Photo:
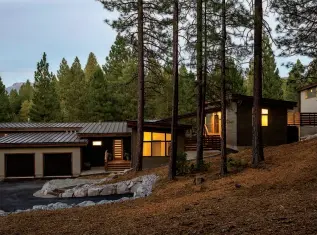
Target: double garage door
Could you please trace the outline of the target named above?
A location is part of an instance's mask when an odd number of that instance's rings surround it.
[[[9,154],[5,155],[5,160],[6,168],[5,166],[6,177],[35,177],[35,167],[42,167],[43,176],[72,176],[72,153],[55,153],[53,154],[43,154],[43,165],[35,165],[35,154]]]

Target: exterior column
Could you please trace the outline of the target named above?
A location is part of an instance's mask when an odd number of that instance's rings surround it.
[[[43,154],[40,152],[36,152],[35,155],[35,177],[38,178],[42,178],[44,175],[44,167]]]
[[[81,171],[81,148],[79,148],[75,149],[72,153],[72,176],[75,176],[76,177],[80,175]]]
[[[0,152],[0,180],[4,179],[5,177],[5,156],[3,152]]]

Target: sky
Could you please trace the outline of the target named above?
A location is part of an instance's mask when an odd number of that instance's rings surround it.
[[[107,18],[114,18],[115,14],[106,11],[100,3],[95,0],[0,0],[0,75],[5,85],[10,86],[14,83],[19,82],[23,82],[30,78],[32,82],[37,62],[41,59],[43,52],[47,52],[47,58],[50,65],[50,69],[54,74],[58,69],[61,61],[64,56],[70,65],[76,56],[78,56],[84,69],[89,53],[93,52],[97,57],[99,64],[104,64],[107,56],[116,36],[116,32],[109,27],[103,20]],[[296,61],[298,57],[290,58],[276,58],[279,68],[281,77],[285,77],[288,73],[288,69],[281,65],[282,63]],[[274,27],[275,23],[273,17],[269,17],[268,22]],[[306,58],[300,58],[305,65],[310,61]],[[279,53],[275,51],[276,56]]]

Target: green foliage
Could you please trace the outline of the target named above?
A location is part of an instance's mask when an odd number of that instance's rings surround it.
[[[194,167],[193,163],[192,166],[187,159],[187,155],[184,151],[183,153],[179,153],[177,156],[176,165],[176,175],[183,175],[188,174],[192,172],[194,168]]]
[[[25,83],[20,87],[19,94],[22,103],[27,100],[29,101],[32,100],[33,96],[33,92],[34,90],[32,85],[28,79]]]
[[[278,69],[276,65],[274,54],[272,48],[272,46],[268,37],[264,35],[263,40],[263,77],[262,95],[264,98],[279,99],[283,99],[282,80],[279,75]],[[254,75],[253,60],[251,60],[248,72],[248,76],[246,84],[247,86],[247,95],[253,95],[253,83]]]
[[[305,68],[300,61],[301,60],[297,60],[296,64],[294,65],[292,69],[289,73],[289,76],[286,82],[285,92],[284,97],[285,100],[294,101],[298,101],[298,89],[303,86],[308,84],[308,81],[306,76],[304,76],[305,70]]]
[[[95,55],[93,54],[95,53],[90,52],[87,62],[87,63],[84,70],[86,82],[88,82],[93,78],[94,74],[100,67],[98,63]]]
[[[230,171],[240,171],[247,167],[247,162],[244,160],[239,158],[235,158],[229,157],[227,163],[227,165]]]
[[[21,106],[22,101],[21,98],[18,93],[17,90],[13,89],[14,90],[11,90],[9,95],[9,99],[12,115],[12,120],[14,121],[18,121],[18,116]]]
[[[37,65],[37,71],[35,71],[34,78],[35,82],[34,84],[33,103],[32,107],[30,111],[30,117],[32,121],[39,122],[47,122],[58,121],[60,118],[60,105],[55,85],[54,79],[54,75],[49,72],[49,65],[46,60],[46,53],[44,53],[42,59]]]
[[[193,112],[196,110],[196,105],[195,86],[196,86],[195,81],[195,74],[191,72],[188,71],[185,65],[181,65],[179,71],[179,114],[181,114]]]
[[[30,112],[32,105],[32,101],[26,100],[22,103],[21,108],[19,114],[19,120],[23,122],[25,122],[29,121],[30,117]]]
[[[6,122],[10,121],[11,117],[10,112],[11,114],[10,108],[10,104],[7,92],[6,91],[5,86],[2,81],[2,78],[0,77],[0,112],[0,122]]]
[[[88,92],[88,103],[87,108],[89,116],[88,119],[90,121],[109,121],[113,120],[112,113],[113,111],[114,113],[114,108],[115,106],[111,101],[109,93],[107,89],[107,84],[105,80],[103,71],[99,68],[100,69],[96,70],[91,80],[90,79],[90,84]]]

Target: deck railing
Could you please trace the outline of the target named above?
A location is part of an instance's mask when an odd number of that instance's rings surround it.
[[[287,121],[288,126],[317,126],[317,113],[306,113],[292,112],[288,112]]]
[[[221,143],[221,139],[220,135],[211,135],[209,136],[204,136],[203,140],[203,144],[204,150],[220,150]],[[196,137],[186,137],[185,142],[185,151],[196,151],[197,139]]]

